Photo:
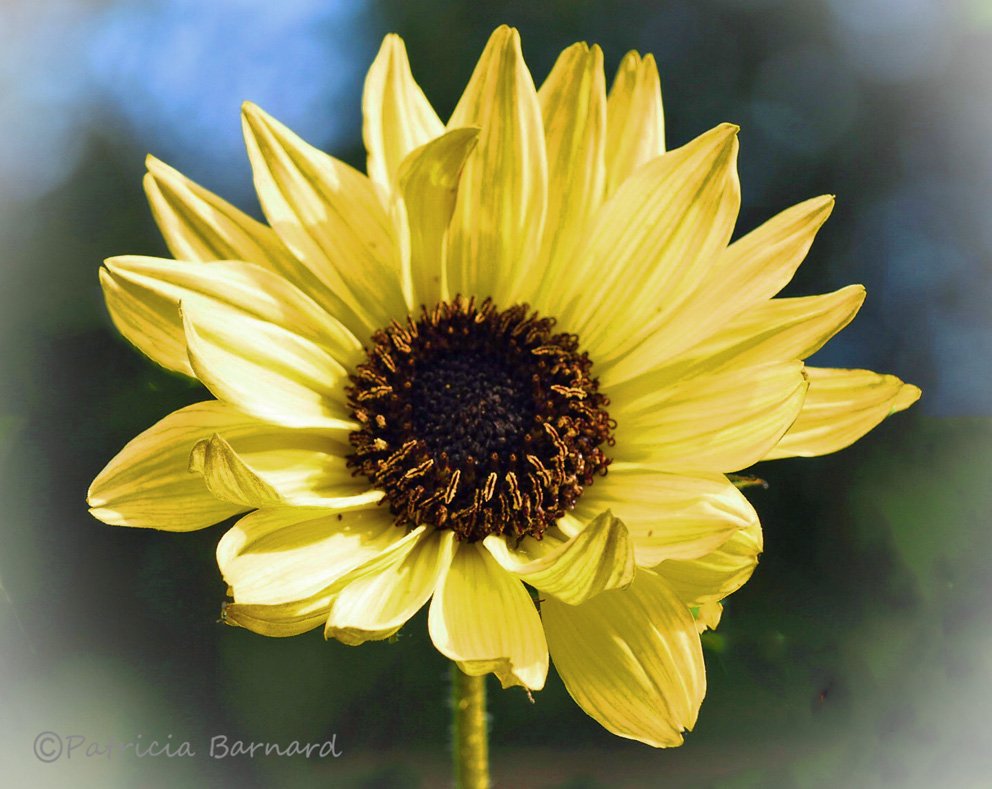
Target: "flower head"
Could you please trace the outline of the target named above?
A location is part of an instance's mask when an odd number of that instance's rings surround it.
[[[724,124],[666,153],[658,75],[652,56],[627,55],[608,94],[599,47],[577,44],[564,51],[538,91],[524,63],[516,30],[495,30],[449,122],[442,123],[413,79],[401,39],[387,36],[366,80],[363,108],[368,177],[310,146],[255,106],[244,106],[245,137],[267,225],[260,224],[153,158],[144,183],[157,221],[176,259],[112,257],[100,272],[110,313],[121,333],[161,366],[199,379],[215,398],[173,412],[127,445],[95,479],[88,497],[94,515],[107,523],[187,532],[246,512],[220,540],[216,556],[232,597],[224,619],[268,636],[290,636],[318,627],[348,645],[388,638],[429,601],[429,633],[437,649],[470,674],[495,673],[503,685],[542,688],[551,658],[576,703],[611,732],[658,746],[678,745],[694,723],[706,688],[699,631],[717,624],[722,600],[749,579],[763,545],[758,517],[727,475],[765,459],[828,453],[846,446],[920,395],[895,377],[865,371],[808,367],[802,362],[852,319],[865,295],[860,285],[804,298],[773,298],[792,276],[834,203],[828,196],[793,206],[731,244],[739,203],[736,126]]]

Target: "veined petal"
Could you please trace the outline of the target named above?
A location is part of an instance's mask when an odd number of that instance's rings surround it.
[[[421,535],[403,555],[399,555],[376,572],[366,572],[358,579],[347,584],[335,597],[325,630],[325,638],[333,638],[350,645],[358,645],[370,640],[382,640],[393,635],[426,603],[433,593],[441,575],[449,566],[456,550],[453,530],[427,532]]]
[[[614,456],[619,460],[639,462],[658,469],[680,472],[732,472],[751,465],[764,457],[779,440],[799,414],[808,387],[801,362],[794,361],[733,369],[688,379],[680,384],[658,391],[647,391],[638,396],[629,390],[610,392],[618,423]]]
[[[312,446],[286,446],[257,456],[269,467],[262,470],[254,468],[240,456],[224,438],[216,434],[196,442],[189,456],[189,470],[201,475],[208,489],[219,499],[248,507],[271,507],[275,506],[322,507],[343,510],[365,507],[378,502],[382,497],[382,492],[370,488],[368,482],[353,476],[347,466],[343,453],[328,452]]]
[[[805,201],[782,212],[722,251],[694,292],[654,332],[609,370],[609,382],[619,383],[657,366],[663,360],[672,358],[712,334],[737,315],[773,297],[789,282],[806,255],[818,230],[829,216],[834,204],[833,196],[824,196]]]
[[[379,51],[366,76],[362,101],[363,121],[363,138],[368,155],[367,171],[370,178],[385,189],[387,193],[392,191],[400,164],[410,152],[437,137],[444,131],[444,126],[412,75],[405,45],[401,37],[395,34],[387,34],[384,38]]]
[[[239,436],[273,429],[217,400],[189,406],[172,413],[130,441],[94,479],[86,496],[92,514],[103,522],[113,525],[154,528],[172,531],[190,531],[203,528],[244,510],[242,506],[219,500],[210,493],[201,478],[188,472],[188,460],[193,444],[221,428]]]
[[[665,561],[655,569],[685,604],[691,607],[702,607],[718,602],[739,589],[751,576],[758,563],[758,558],[763,548],[763,539],[760,524],[756,519],[737,531],[715,551],[694,559]]]
[[[254,105],[246,104],[242,112],[245,137],[260,202],[269,222],[285,244],[325,287],[313,297],[362,340],[397,316],[405,314],[406,308],[400,281],[399,257],[392,223],[370,179],[347,165],[312,147]]]
[[[773,299],[733,319],[720,330],[667,363],[647,370],[643,374],[624,383],[614,380],[614,368],[607,370],[601,377],[603,387],[613,395],[620,386],[639,391],[659,390],[685,379],[719,370],[793,359],[805,359],[819,349],[854,318],[865,298],[865,288],[860,285],[851,285],[831,293],[806,297]]]
[[[548,183],[556,186],[548,191],[548,203],[540,259],[544,268],[538,286],[542,291],[557,287],[571,266],[576,247],[584,237],[605,197],[606,99],[602,52],[599,47],[578,43],[563,51],[538,92],[542,114],[548,162]],[[536,305],[543,305],[544,295],[535,295],[531,287],[520,294],[523,300]]]
[[[586,489],[576,505],[575,516],[586,520],[607,507],[620,514],[633,542],[635,558],[640,566],[654,567],[665,560],[698,558],[716,549],[739,530],[759,521],[752,506],[736,487],[723,476],[684,476],[660,472],[635,464],[614,462],[605,477]]]
[[[323,625],[326,620],[333,594],[324,590],[303,600],[271,605],[230,603],[223,605],[221,618],[225,624],[244,628],[261,635],[271,637],[287,637],[299,635]]]
[[[140,350],[155,361],[171,370],[192,375],[179,308],[180,302],[195,295],[219,304],[243,310],[246,315],[270,322],[283,322],[298,316],[297,326],[302,327],[309,339],[322,345],[343,365],[353,365],[362,358],[361,344],[346,328],[329,316],[314,302],[278,275],[257,265],[239,261],[219,261],[196,265],[186,262],[139,256],[108,258],[100,276],[109,312],[119,331]]]
[[[584,530],[574,537],[557,545],[543,546],[543,542],[526,536],[519,546],[511,548],[504,537],[492,535],[485,538],[484,545],[501,566],[527,583],[571,605],[576,605],[606,590],[627,587],[633,579],[635,570],[633,546],[624,524],[608,510],[592,518]]]
[[[403,537],[402,531],[394,526],[388,512],[376,507],[347,511],[282,507],[255,511],[239,520],[221,539],[217,547],[218,565],[236,603],[240,605],[278,605],[306,599],[327,589],[334,582],[364,562],[378,554]]]
[[[456,662],[464,673],[474,676],[494,672],[504,688],[517,684],[536,691],[543,688],[548,668],[548,652],[540,617],[534,603],[521,582],[501,568],[488,552],[476,543],[462,543],[451,564],[443,575],[433,597],[429,612],[429,631],[434,644],[442,654]]]
[[[305,293],[311,292],[315,285],[312,275],[295,259],[272,229],[249,216],[154,157],[149,155],[146,160],[147,172],[143,182],[153,215],[173,256],[178,260],[194,261],[235,260],[251,262],[271,270],[292,282]]]
[[[920,397],[920,388],[902,382],[898,377],[861,370],[806,367],[810,385],[805,402],[797,420],[765,459],[772,459],[797,456],[810,457],[834,452],[852,444],[876,426],[889,415],[907,408]]]
[[[642,58],[636,51],[630,51],[622,60],[609,94],[607,109],[608,126],[607,141],[608,194],[613,194],[624,181],[642,165],[665,152],[664,120],[659,76],[653,55],[649,54]]]
[[[640,569],[629,589],[605,592],[578,606],[568,606],[550,598],[542,604],[543,619],[553,661],[570,695],[582,709],[612,733],[660,748],[682,744],[682,732],[693,727],[707,686],[701,646],[693,619],[688,609],[662,578],[648,570]]]
[[[632,175],[603,207],[586,248],[576,260],[574,273],[559,290],[560,308],[551,310],[569,330],[578,334],[597,365],[607,366],[656,330],[702,282],[713,259],[730,239],[739,206],[740,194],[736,171],[737,127],[725,123],[684,146],[654,160]]]
[[[197,376],[217,397],[261,418],[291,427],[325,427],[338,428],[358,424],[351,422],[344,395],[348,370],[329,353],[326,347],[310,340],[314,327],[308,326],[301,315],[289,315],[278,323],[258,319],[239,305],[230,305],[191,296],[182,302],[182,314],[190,363]]]
[[[476,127],[452,130],[410,153],[399,167],[398,185],[409,232],[409,277],[411,292],[410,303],[413,308],[422,304],[430,307],[447,297],[443,287],[445,243],[449,224],[454,210],[459,180],[466,161],[478,142],[479,131]]]
[[[547,167],[541,113],[534,84],[523,59],[518,31],[503,25],[493,33],[449,122],[448,128],[474,126],[481,128],[478,146],[465,164],[452,219],[446,258],[447,278],[450,292],[495,298],[499,303],[511,303],[508,298],[525,274],[540,244],[547,194]]]

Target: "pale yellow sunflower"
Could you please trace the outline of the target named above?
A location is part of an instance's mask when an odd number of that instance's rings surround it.
[[[551,659],[574,700],[609,731],[656,746],[676,746],[695,722],[706,686],[699,632],[719,620],[720,601],[749,579],[763,545],[758,516],[727,475],[765,459],[824,454],[845,447],[920,394],[890,374],[803,366],[803,361],[853,318],[865,295],[861,285],[803,298],[773,298],[792,277],[834,202],[819,196],[786,210],[731,244],[739,203],[736,126],[723,124],[666,154],[658,73],[653,57],[627,54],[607,94],[600,48],[578,43],[563,52],[540,89],[535,89],[515,30],[501,26],[491,37],[450,120],[444,125],[413,79],[402,39],[387,35],[366,79],[363,104],[368,176],[311,147],[254,105],[243,108],[247,147],[267,225],[259,223],[154,158],[144,183],[156,219],[175,258],[112,257],[100,272],[109,311],[120,332],[159,365],[200,380],[215,398],[174,412],[130,442],[97,477],[88,494],[94,516],[110,524],[189,532],[247,512],[220,540],[216,556],[231,597],[225,621],[269,636],[289,636],[317,628],[347,644],[388,638],[429,601],[429,634],[438,650],[472,676],[494,672],[503,685],[542,689]]]

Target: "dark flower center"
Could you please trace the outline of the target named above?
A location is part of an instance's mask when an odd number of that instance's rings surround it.
[[[425,524],[454,530],[459,539],[474,541],[491,534],[541,537],[545,529],[572,508],[585,487],[606,472],[610,461],[602,447],[612,445],[614,424],[605,409],[609,402],[590,373],[592,363],[587,354],[579,352],[577,336],[553,331],[554,319],[540,317],[521,304],[499,312],[490,301],[457,300],[439,305],[404,324],[394,323],[373,335],[366,360],[352,377],[348,400],[362,428],[349,436],[354,449],[348,464],[382,490],[398,525],[409,527]]]

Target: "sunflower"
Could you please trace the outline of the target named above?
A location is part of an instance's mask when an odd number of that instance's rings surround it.
[[[254,180],[268,225],[260,223],[151,157],[144,188],[174,259],[111,257],[100,272],[109,312],[123,336],[168,370],[197,378],[215,398],[177,410],[133,440],[101,472],[88,492],[93,515],[109,524],[189,532],[241,514],[217,545],[217,560],[230,591],[224,621],[269,636],[291,636],[322,626],[326,637],[352,645],[389,638],[429,602],[429,634],[437,649],[469,675],[495,674],[503,685],[542,689],[551,660],[578,705],[612,733],[656,746],[676,746],[695,721],[706,687],[699,632],[718,623],[721,601],[749,579],[763,545],[758,516],[728,476],[761,460],[833,453],[916,400],[920,390],[888,374],[804,366],[804,361],[853,318],[866,295],[860,285],[806,298],[773,298],[792,277],[834,204],[830,196],[803,201],[730,244],[739,205],[737,126],[721,125],[666,153],[656,61],[630,52],[607,93],[600,48],[579,43],[563,51],[540,89],[535,88],[514,29],[494,31],[449,122],[444,125],[413,78],[401,38],[387,35],[365,81],[363,107],[368,176],[310,146],[254,105],[244,105],[243,123]]]

